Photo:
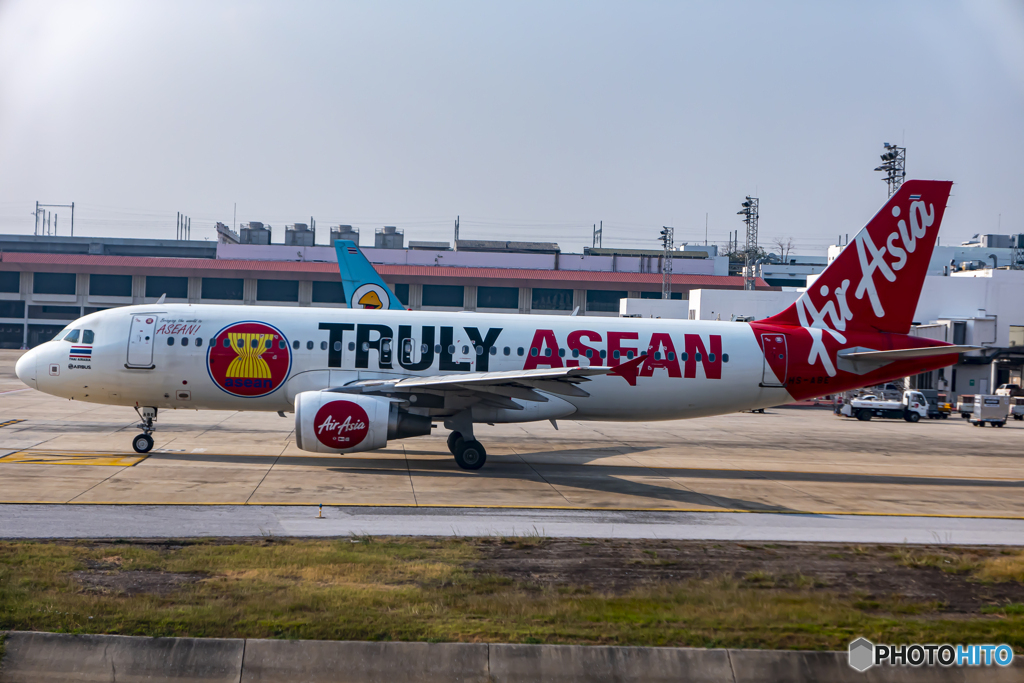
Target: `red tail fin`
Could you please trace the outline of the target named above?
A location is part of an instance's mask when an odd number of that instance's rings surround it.
[[[781,313],[762,322],[809,327],[827,327],[841,331],[851,329],[905,334],[909,332],[952,185],[949,181],[908,180],[794,304]]]

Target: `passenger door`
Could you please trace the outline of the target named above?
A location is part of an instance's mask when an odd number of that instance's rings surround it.
[[[782,387],[786,384],[788,373],[788,357],[786,335],[779,333],[763,333],[761,337],[764,356],[762,380],[760,386],[765,387]]]
[[[153,360],[155,328],[158,316],[144,314],[132,316],[132,320],[127,352],[126,367],[150,369],[154,367]]]

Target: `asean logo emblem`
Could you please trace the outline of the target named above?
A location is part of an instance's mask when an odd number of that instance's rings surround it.
[[[283,384],[290,372],[291,356],[289,345],[284,335],[273,326],[261,322],[249,321],[232,324],[223,329],[210,340],[207,360],[210,377],[221,389],[230,394],[243,397],[258,397],[270,394]]]
[[[357,288],[353,294],[350,304],[352,308],[365,309],[382,309],[386,310],[390,308],[390,297],[386,289],[376,284],[364,284]]]
[[[318,440],[327,447],[337,449],[346,449],[355,447],[365,439],[369,430],[369,417],[362,407],[352,401],[337,400],[324,404],[318,411],[314,419],[314,428]]]

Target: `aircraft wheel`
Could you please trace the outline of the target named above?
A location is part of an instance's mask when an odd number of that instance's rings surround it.
[[[915,423],[920,420],[920,414],[912,412],[907,415],[906,419],[908,422]]]
[[[477,470],[481,468],[486,461],[486,452],[484,446],[477,440],[465,441],[460,439],[457,452],[455,454],[455,460],[459,467],[466,470]]]
[[[997,422],[999,423],[994,423],[994,426],[1001,428],[1005,425],[1005,422]]]
[[[132,445],[134,450],[138,453],[146,453],[153,449],[154,439],[148,434],[143,433],[136,436],[133,440]]]
[[[863,410],[858,411],[857,415],[857,419],[863,421],[871,421],[871,415],[870,411],[861,409]]]
[[[461,432],[454,431],[449,434],[447,441],[447,445],[450,452],[454,455],[457,453],[458,446],[458,442],[463,439]]]

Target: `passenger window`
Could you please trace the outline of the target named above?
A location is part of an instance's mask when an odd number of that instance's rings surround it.
[[[685,353],[680,354],[680,360],[685,362],[686,361],[688,360],[688,353],[684,352]]]
[[[299,340],[293,340],[293,341],[292,345],[293,349],[298,350],[300,349],[301,343]]]
[[[709,361],[713,363],[716,359],[716,355],[712,353],[711,352],[708,356]]]
[[[616,350],[615,350],[612,355],[614,359],[619,359],[621,354],[620,355],[620,351]]]
[[[698,362],[700,362],[702,358],[701,354],[698,352],[699,353],[695,353],[695,360]]]
[[[354,351],[356,346],[354,341],[353,343],[351,340],[348,344],[348,350],[350,351]]]
[[[314,348],[314,342],[312,341],[307,341],[306,346],[307,350],[313,350]]]
[[[391,345],[389,341],[385,341],[381,343],[381,353],[386,354],[391,352]],[[335,350],[340,352],[341,348],[341,343],[337,342],[335,345]]]
[[[565,350],[564,348],[560,348],[559,350],[558,348],[558,353],[559,357],[563,357],[564,359],[565,354]]]
[[[448,352],[450,355],[455,353],[455,346],[453,345],[449,345],[448,350]]]
[[[272,339],[267,339],[265,345],[266,349],[271,349],[273,345]]]
[[[464,355],[468,355],[469,351],[469,347],[467,345],[463,345],[462,350],[462,354]]]
[[[73,330],[65,336],[64,340],[73,343],[78,343],[79,340],[80,330]]]
[[[322,341],[320,345],[321,350],[327,350],[328,346],[328,342],[326,341]]]
[[[517,351],[517,355],[519,356],[523,356],[524,354],[524,348],[522,347],[518,347]]]
[[[579,357],[579,350],[577,349],[573,349],[572,352],[572,357],[575,358]]]
[[[491,347],[490,350],[490,355],[494,356],[495,355],[497,354],[497,348],[495,347]]]
[[[475,347],[476,351],[476,355],[478,356],[483,355],[484,349],[482,346],[477,346]]]
[[[194,343],[195,347],[201,347],[203,342],[202,338],[195,338]]]
[[[503,352],[503,353],[505,356],[509,356],[511,352],[511,351],[510,347],[504,347]]]
[[[627,359],[633,359],[634,355],[634,352],[631,350],[627,352]]]
[[[429,347],[425,344],[421,344],[420,351],[421,355],[426,355],[429,351]]]
[[[675,356],[674,352],[668,352],[667,357],[669,361],[673,361],[675,360]]]
[[[170,335],[167,339],[167,345],[169,346],[173,346],[174,344],[174,337],[170,337]]]
[[[722,358],[723,363],[727,363],[729,360],[729,356],[728,354],[724,354],[723,353]]]
[[[230,348],[230,342],[229,338],[224,338],[222,342],[223,347],[226,348]]]
[[[600,350],[599,355],[601,359],[605,359],[606,357],[606,350]]]
[[[530,353],[531,357],[535,357],[538,356],[538,350],[536,347],[532,347],[530,351]]]
[[[368,342],[363,342],[361,346],[362,352],[364,352],[365,353],[369,351],[369,346]]]
[[[181,346],[188,346],[188,341],[189,341],[187,337],[183,337],[181,340]]]
[[[283,339],[279,341],[279,349],[283,350],[287,348],[287,344]]]
[[[552,354],[552,349],[550,348],[545,348],[544,353],[544,354],[546,357],[550,357]]]
[[[593,349],[590,349],[588,348],[585,355],[589,359],[593,357]]]
[[[94,344],[94,334],[92,330],[84,330],[82,334],[82,344]]]
[[[336,341],[333,346],[334,346],[334,351],[339,353],[342,349],[342,344],[340,341]]]
[[[659,352],[655,352],[654,355],[654,359],[657,360],[661,360],[661,353]]]
[[[437,344],[435,346],[435,352],[436,354],[440,354],[442,350],[442,349],[441,345]]]

